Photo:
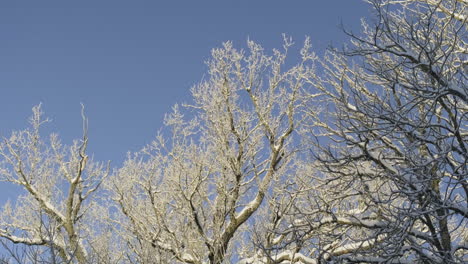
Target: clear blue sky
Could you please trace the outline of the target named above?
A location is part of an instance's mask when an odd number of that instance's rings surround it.
[[[48,1],[15,1],[0,1],[0,132],[3,136],[13,130],[25,128],[32,106],[42,102],[44,111],[54,121],[47,127],[52,131],[58,132],[65,143],[81,136],[80,101],[85,104],[90,126],[90,150],[98,160],[112,160],[114,166],[119,166],[127,151],[135,151],[151,141],[162,124],[164,113],[169,112],[173,103],[190,101],[190,87],[199,82],[206,71],[204,61],[208,59],[212,48],[220,46],[223,41],[232,40],[236,46],[244,46],[247,38],[253,39],[268,48],[281,47],[281,33],[289,34],[299,46],[307,35],[311,37],[314,48],[320,51],[331,43],[340,46],[347,38],[337,26],[342,22],[351,29],[359,30],[360,18],[368,16],[369,8],[362,0],[292,0],[288,1],[256,0],[225,1],[221,0],[123,1],[110,0]]]

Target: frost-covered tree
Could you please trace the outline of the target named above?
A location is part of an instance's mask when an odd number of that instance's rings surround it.
[[[208,63],[209,73],[207,79],[192,89],[194,103],[186,106],[192,117],[185,117],[177,106],[174,112],[166,117],[166,126],[170,133],[159,135],[155,141],[138,153],[131,154],[109,188],[115,192],[114,198],[126,220],[122,225],[127,231],[125,237],[132,252],[131,259],[141,263],[227,263],[239,258],[243,243],[249,240],[249,230],[257,211],[263,206],[267,206],[275,190],[287,182],[288,175],[293,173],[291,162],[298,147],[296,130],[302,125],[301,101],[304,94],[305,84],[312,75],[312,67],[315,57],[309,50],[309,40],[301,51],[302,59],[296,66],[285,67],[286,53],[292,42],[285,38],[284,51],[274,50],[272,55],[266,54],[262,47],[252,41],[248,41],[248,51],[236,50],[228,41],[222,48],[214,49]]]
[[[363,23],[363,34],[348,33],[352,40],[352,46],[341,51],[329,51],[322,63],[323,72],[315,78],[310,117],[315,120],[310,123],[314,160],[304,166],[304,174],[309,173],[310,192],[296,198],[295,206],[282,218],[290,220],[283,227],[276,230],[278,243],[276,253],[264,256],[263,260],[283,259],[306,263],[332,262],[345,263],[464,263],[468,261],[468,95],[467,78],[468,52],[466,22],[467,1],[376,1],[371,1],[376,16],[372,23]]]
[[[0,179],[23,187],[24,191],[14,205],[6,204],[0,218],[0,236],[12,242],[32,246],[30,259],[50,258],[66,262],[91,263],[234,263],[244,264],[277,263],[468,263],[468,117],[466,0],[369,0],[375,14],[373,21],[362,23],[363,31],[359,34],[348,32],[352,43],[340,50],[331,50],[320,60],[310,50],[310,43],[307,39],[296,64],[285,58],[292,41],[286,38],[283,51],[265,52],[260,45],[249,40],[247,51],[234,49],[230,42],[213,51],[205,80],[192,89],[193,102],[181,107],[175,106],[172,113],[166,116],[164,127],[154,141],[136,153],[130,153],[124,164],[103,184],[105,195],[94,194],[108,173],[106,166],[88,161],[86,128],[82,139],[66,149],[53,134],[48,141],[40,137],[40,109],[35,107],[30,129],[14,133],[0,145]],[[22,255],[11,251],[13,258],[20,259]]]
[[[6,203],[0,215],[0,237],[13,243],[36,247],[33,258],[20,258],[29,263],[48,260],[52,263],[90,263],[92,251],[96,237],[96,221],[90,221],[100,214],[93,215],[98,208],[93,201],[93,196],[103,180],[108,174],[108,166],[92,161],[85,152],[88,143],[86,119],[83,115],[84,131],[83,138],[74,142],[71,146],[63,146],[56,134],[52,134],[48,140],[41,137],[40,128],[47,120],[42,119],[42,114],[40,106],[35,106],[30,121],[30,128],[12,133],[10,137],[4,138],[0,144],[0,180],[21,187],[22,191],[15,201]],[[12,254],[13,259],[19,260],[18,254]],[[26,250],[22,254],[34,251]]]

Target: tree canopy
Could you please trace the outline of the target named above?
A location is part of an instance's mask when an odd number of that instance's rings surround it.
[[[467,77],[468,61],[466,0],[368,0],[374,11],[373,21],[363,21],[361,33],[345,32],[351,41],[341,49],[331,47],[324,56],[316,56],[307,37],[294,64],[288,59],[293,41],[285,35],[282,48],[268,52],[258,43],[248,41],[246,50],[236,49],[230,41],[213,50],[205,80],[192,88],[192,103],[174,106],[171,113],[166,116],[163,128],[153,141],[136,153],[129,153],[125,162],[117,168],[93,160],[88,153],[87,119],[83,111],[83,137],[68,146],[63,145],[55,133],[45,139],[39,130],[46,122],[39,106],[34,108],[29,128],[4,137],[0,145],[0,180],[21,186],[23,190],[14,203],[7,203],[0,214],[0,235],[4,251],[3,263],[237,263],[241,264],[280,263],[468,263],[468,97]]]

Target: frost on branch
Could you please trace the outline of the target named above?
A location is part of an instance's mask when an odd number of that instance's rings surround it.
[[[52,134],[49,139],[42,139],[40,132],[40,127],[49,120],[43,120],[40,106],[35,106],[33,110],[33,114],[30,120],[30,128],[20,131],[13,132],[9,138],[3,138],[0,147],[0,177],[1,181],[19,186],[24,190],[14,203],[6,203],[0,216],[0,236],[14,243],[49,247],[51,256],[56,255],[64,261],[86,263],[89,259],[89,241],[86,237],[93,227],[83,220],[92,209],[91,199],[101,183],[108,173],[108,168],[101,164],[92,161],[86,153],[87,141],[87,134],[86,119],[84,118],[84,131],[83,138],[74,142],[71,146],[63,146],[56,135]]]
[[[265,51],[259,44],[249,41],[246,50],[237,50],[229,41],[213,51],[208,63],[208,77],[192,89],[193,100],[188,104],[174,107],[172,113],[166,116],[164,127],[152,143],[136,153],[130,153],[124,164],[104,183],[106,195],[93,195],[107,173],[102,165],[92,162],[86,154],[87,136],[68,148],[62,147],[56,135],[45,141],[38,132],[41,124],[39,108],[35,109],[31,129],[14,133],[2,142],[0,174],[3,180],[21,186],[25,192],[16,201],[6,205],[0,218],[0,236],[16,243],[45,248],[65,261],[87,263],[230,263],[237,261],[242,264],[303,263],[468,263],[468,186],[467,179],[468,137],[466,11],[466,0],[371,0],[375,18],[372,22],[363,22],[362,34],[348,33],[352,45],[342,50],[331,50],[320,60],[311,52],[308,38],[294,67],[286,57],[292,45],[291,39],[285,38],[282,50]]]
[[[209,75],[206,80],[192,88],[193,102],[183,108],[194,111],[194,118],[186,118],[178,107],[174,107],[174,112],[166,117],[166,128],[154,142],[138,153],[130,155],[124,166],[119,170],[117,184],[112,188],[129,231],[138,237],[127,237],[134,250],[133,258],[138,261],[147,258],[148,254],[161,261],[172,261],[184,263],[227,263],[243,239],[249,236],[253,216],[263,206],[267,206],[273,190],[280,188],[281,180],[294,169],[290,164],[297,148],[294,138],[303,118],[301,110],[305,83],[312,77],[315,57],[308,49],[308,40],[301,54],[302,58],[297,65],[289,68],[285,67],[286,51],[292,44],[290,40],[285,38],[284,50],[268,55],[258,43],[249,40],[247,51],[235,49],[230,41],[212,51],[212,58],[207,62]]]
[[[322,63],[323,72],[317,75],[313,100],[309,116],[315,121],[310,123],[311,141],[315,161],[305,167],[304,177],[310,181],[311,190],[306,194],[297,196],[296,206],[282,218],[290,219],[276,232],[283,242],[272,248],[294,248],[297,253],[325,261],[379,263],[403,263],[408,260],[432,263],[463,263],[467,261],[468,188],[467,181],[468,115],[466,76],[466,19],[460,20],[457,12],[466,10],[466,1],[371,1],[377,18],[374,24],[363,23],[363,35],[349,33],[354,47],[339,51],[333,50],[326,55]],[[316,112],[317,105],[324,108],[323,112]],[[403,6],[386,6],[397,2]]]

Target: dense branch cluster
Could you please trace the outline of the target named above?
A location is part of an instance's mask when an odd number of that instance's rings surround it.
[[[330,49],[321,59],[312,52],[310,42],[307,38],[295,66],[286,58],[293,42],[285,36],[282,49],[268,53],[258,44],[248,40],[247,50],[236,50],[230,41],[214,51],[208,63],[208,77],[192,89],[193,101],[189,104],[175,107],[166,117],[164,127],[154,141],[138,152],[129,154],[124,164],[111,172],[108,165],[93,161],[86,152],[88,141],[86,119],[83,114],[83,138],[68,146],[63,146],[55,134],[46,139],[41,137],[40,128],[44,124],[39,106],[34,108],[30,129],[13,133],[0,144],[0,180],[22,187],[23,191],[14,203],[7,203],[0,214],[0,235],[5,253],[1,263],[237,263],[241,264],[280,263],[467,263],[468,259],[468,94],[467,80],[468,60],[466,0],[369,0],[375,14],[375,22],[362,22],[363,33],[344,32],[351,38],[350,46],[340,50]]]

